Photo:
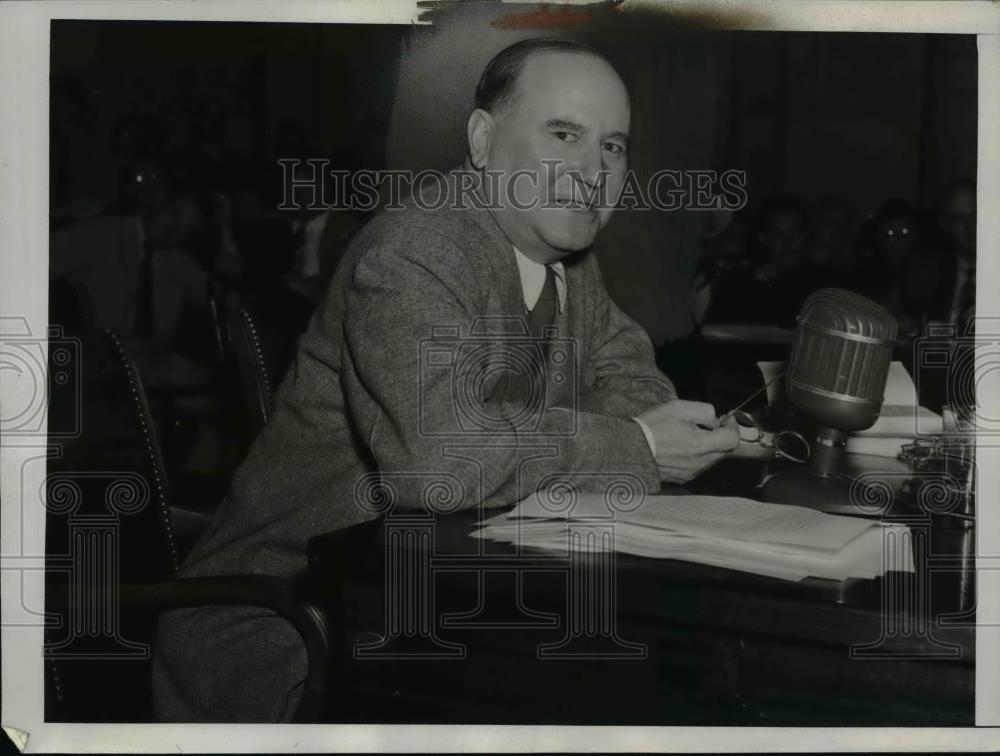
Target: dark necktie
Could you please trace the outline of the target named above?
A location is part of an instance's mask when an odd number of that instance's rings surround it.
[[[512,372],[509,376],[508,398],[531,405],[537,410],[537,403],[543,400],[545,393],[545,363],[549,340],[545,335],[545,329],[554,325],[558,306],[558,298],[553,269],[549,266],[545,266],[546,276],[540,295],[533,308],[527,312],[527,322],[530,338],[537,341],[529,346],[525,354],[529,359],[525,362],[517,362],[523,370],[519,372]]]
[[[545,281],[538,299],[534,307],[528,314],[528,324],[530,335],[534,338],[539,339],[544,337],[545,327],[554,325],[558,308],[558,295],[555,283],[555,275],[550,265],[545,265],[546,274]]]

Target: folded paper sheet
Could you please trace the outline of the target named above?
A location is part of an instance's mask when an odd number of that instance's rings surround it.
[[[630,511],[613,511],[602,495],[560,496],[541,491],[529,497],[512,510],[483,521],[475,537],[563,553],[572,550],[609,549],[638,556],[689,561],[790,580],[800,580],[809,576],[837,580],[878,577],[889,570],[914,571],[908,528],[898,525],[885,525],[867,519],[824,514],[807,508],[767,503],[737,497],[685,496],[650,496]]]

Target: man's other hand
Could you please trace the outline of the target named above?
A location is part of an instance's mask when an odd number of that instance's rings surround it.
[[[676,399],[653,408],[637,416],[651,431],[655,440],[655,458],[662,480],[671,483],[683,483],[688,482],[738,446],[739,438],[736,421],[732,418],[721,424],[712,405],[705,403]]]

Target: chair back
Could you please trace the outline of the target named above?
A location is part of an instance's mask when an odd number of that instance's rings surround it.
[[[178,568],[178,556],[170,521],[170,493],[166,470],[155,426],[136,366],[121,338],[111,330],[99,330],[79,340],[77,382],[50,382],[50,404],[65,414],[69,404],[78,404],[79,432],[61,442],[58,455],[49,461],[47,498],[55,501],[47,509],[48,521],[105,518],[116,521],[118,563],[121,579],[134,582],[171,578]],[[59,497],[72,496],[75,509],[58,501]],[[71,544],[49,543],[62,553]],[[57,527],[49,535],[56,537],[60,530],[56,522]]]
[[[78,402],[79,419],[78,433],[62,441],[49,459],[46,480],[46,590],[51,622],[46,629],[46,717],[67,721],[85,720],[99,710],[98,718],[127,720],[149,709],[149,701],[135,691],[148,691],[150,647],[156,625],[153,614],[123,614],[116,598],[121,585],[171,579],[178,568],[178,552],[170,522],[168,483],[155,429],[137,369],[121,339],[112,331],[96,331],[79,339],[74,356],[77,366],[60,365],[60,371],[76,373],[78,381],[51,380],[49,405],[67,415],[67,408]],[[51,596],[69,590],[70,604],[52,608]]]
[[[226,313],[226,328],[229,344],[242,387],[249,421],[249,431],[252,437],[256,436],[270,418],[272,387],[262,345],[261,335],[257,324],[248,310],[243,306],[234,304],[228,307]]]

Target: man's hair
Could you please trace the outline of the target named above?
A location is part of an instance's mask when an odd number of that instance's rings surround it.
[[[566,39],[552,38],[537,38],[522,41],[509,46],[502,50],[488,63],[481,76],[475,92],[475,107],[486,111],[495,116],[500,114],[513,103],[516,95],[516,85],[526,59],[532,54],[544,52],[564,52],[589,55],[605,60],[604,56],[584,43]]]

